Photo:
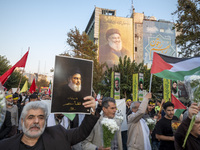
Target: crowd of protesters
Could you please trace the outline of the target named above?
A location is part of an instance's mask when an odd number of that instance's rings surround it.
[[[93,129],[92,126],[91,132],[88,137],[84,140],[71,144],[70,148],[75,150],[79,150],[83,149],[88,150],[104,149],[121,150],[164,150],[183,149],[182,146],[192,115],[197,114],[198,112],[198,108],[196,104],[192,104],[190,108],[182,113],[180,116],[174,116],[174,104],[170,102],[165,102],[165,100],[153,100],[151,93],[148,93],[141,102],[137,101],[133,102],[130,98],[126,100],[126,105],[127,131],[123,131],[119,130],[115,135],[110,148],[103,148],[102,141],[102,131],[100,122],[103,117],[115,119],[115,114],[117,109],[115,99],[109,97],[105,98],[102,97],[98,99],[96,94],[93,96],[96,104],[96,110],[95,115],[100,117]],[[25,106],[31,102],[39,101],[43,102],[47,100],[51,101],[51,96],[46,93],[38,93],[36,92],[32,94],[28,93],[27,94],[12,93],[7,92],[5,96],[6,100],[6,113],[3,125],[1,126],[0,133],[0,146],[4,139],[8,139],[19,134],[23,133],[21,121],[21,114]],[[62,114],[55,114],[51,113],[47,116],[46,125],[47,127],[51,127],[57,125],[61,125],[67,130],[79,127],[86,116],[83,114],[77,114],[74,119],[71,120]],[[197,118],[194,128],[190,134],[185,149],[194,149],[200,147],[200,141],[199,137],[200,133],[200,122]],[[176,133],[172,128],[172,121],[178,121],[182,122]],[[151,129],[148,127],[147,120],[150,118],[155,121],[155,127]],[[119,122],[119,126],[121,125]]]

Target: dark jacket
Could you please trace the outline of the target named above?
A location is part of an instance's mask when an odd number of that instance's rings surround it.
[[[175,134],[175,149],[178,150],[199,150],[200,148],[200,137],[197,138],[195,137],[191,134],[189,134],[185,147],[185,149],[182,148],[182,146],[184,142],[185,136],[189,127],[191,119],[190,119],[187,117],[181,124],[178,128]]]
[[[11,119],[11,113],[8,111],[6,111],[6,114],[4,122],[2,125],[2,127],[0,129],[0,140],[5,139],[3,138],[7,138],[6,137],[11,130],[12,126]]]
[[[82,141],[87,138],[92,130],[98,119],[98,117],[91,115],[86,115],[80,127],[67,130],[60,125],[50,127],[46,127],[45,131],[44,132],[41,136],[42,136],[43,144],[45,148],[45,150],[71,150],[71,146],[76,144]],[[11,138],[0,141],[0,148],[3,150],[19,150],[20,142],[23,135],[23,133],[21,133]]]

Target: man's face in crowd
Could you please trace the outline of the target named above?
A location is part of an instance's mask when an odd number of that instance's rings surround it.
[[[79,74],[74,74],[72,77],[72,83],[77,85],[81,85],[81,75]]]
[[[131,101],[127,101],[127,105],[130,106],[131,105]]]
[[[200,136],[200,118],[198,118],[200,117],[196,118],[195,122],[191,131],[192,135],[194,135],[196,137]]]
[[[8,106],[9,105],[13,105],[13,97],[10,97],[6,99],[7,101]]]
[[[154,107],[154,105],[150,104],[148,104],[147,108],[148,112],[151,112]]]
[[[117,107],[116,109],[116,104],[112,102],[108,102],[108,106],[109,104],[108,108],[103,107],[103,111],[105,116],[112,119],[113,117],[114,119],[116,111]]]
[[[50,100],[51,99],[49,95],[47,94],[43,96],[42,95],[42,100]]]
[[[36,138],[40,136],[44,131],[46,123],[45,118],[44,111],[41,109],[30,109],[28,112],[28,113],[25,118],[23,122],[23,120],[21,120],[23,133],[28,137],[32,138]]]
[[[161,104],[161,103],[157,101],[157,106],[160,106]]]
[[[117,51],[120,51],[122,49],[122,45],[121,36],[120,35],[115,33],[115,34],[110,35],[108,38],[108,43],[110,47]]]
[[[13,104],[15,104],[16,105],[18,100],[17,98],[17,100],[13,100]]]
[[[132,112],[136,112],[135,113],[137,112],[140,105],[140,103],[135,103],[135,107],[133,109],[132,107]]]
[[[174,114],[174,107],[170,106],[166,108],[165,112],[167,117],[171,119],[173,118]]]

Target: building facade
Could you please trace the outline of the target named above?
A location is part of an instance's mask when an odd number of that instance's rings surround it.
[[[116,10],[105,9],[96,7],[95,8],[85,30],[86,34],[88,34],[89,38],[94,41],[94,43],[98,45],[98,58],[99,62],[107,62],[108,66],[112,67],[112,66],[117,64],[119,57],[124,57],[126,54],[131,60],[135,60],[138,64],[144,61],[144,64],[147,64],[150,68],[152,61],[153,52],[161,53],[170,56],[177,56],[176,46],[175,41],[176,33],[174,29],[173,30],[174,24],[168,21],[162,20],[156,20],[155,16],[148,17],[143,14],[145,13],[136,13],[133,8],[133,12],[130,18],[122,17],[116,17]],[[121,41],[120,47],[121,53],[115,51],[115,44],[112,48],[112,43],[109,43],[109,36],[113,34],[114,35],[119,34]],[[112,37],[116,39],[118,37]],[[110,46],[111,48],[107,48]]]

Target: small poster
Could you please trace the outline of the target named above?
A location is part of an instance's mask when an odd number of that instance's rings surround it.
[[[177,80],[172,80],[171,83],[171,92],[177,99],[178,97],[178,85]]]
[[[115,79],[114,83],[115,81],[114,92],[114,99],[120,99],[120,73],[115,72]]]
[[[139,77],[138,90],[139,101],[143,101],[143,95],[144,97],[143,92],[144,78],[144,77],[143,73],[139,73]]]
[[[86,96],[90,96],[92,93],[92,89],[93,67],[93,61],[89,60],[81,59],[77,58],[73,58],[65,56],[56,56],[55,62],[54,79],[53,89],[52,102],[51,112],[54,113],[90,113],[90,108],[86,108],[81,104],[86,101],[82,99]]]

